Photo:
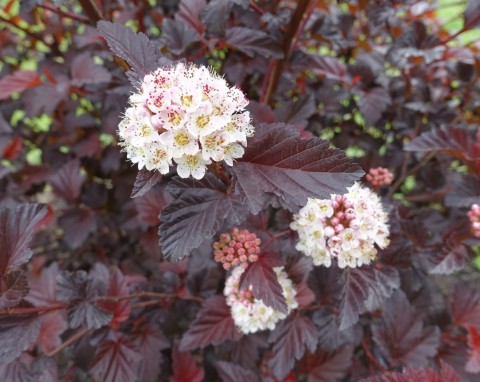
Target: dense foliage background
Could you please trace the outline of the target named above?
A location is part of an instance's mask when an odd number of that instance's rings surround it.
[[[475,0],[448,2],[409,0],[314,0],[282,1],[214,0],[149,1],[81,0],[77,1],[3,0],[0,12],[0,284],[0,379],[6,381],[298,381],[477,381],[480,373],[480,291],[477,272],[472,264],[479,240],[472,235],[467,212],[472,204],[480,202],[480,133],[479,42],[465,36],[480,25],[480,3]],[[210,66],[246,93],[257,134],[250,140],[245,156],[230,169],[217,166],[200,182],[140,171],[129,164],[117,145],[116,130],[132,90],[148,71],[179,59]],[[293,213],[311,197],[325,197],[334,192],[342,193],[366,172],[381,165],[394,173],[393,184],[377,189],[390,216],[391,243],[372,265],[354,269],[313,267],[310,260],[295,250],[296,235],[288,229]],[[273,266],[283,263],[298,292],[299,308],[271,332],[242,335],[236,330],[222,294],[226,273],[213,259],[212,242],[235,226],[249,229],[263,239],[263,257],[248,270],[253,286],[281,306],[281,297],[271,276]],[[258,158],[258,151],[273,148],[281,158]]]

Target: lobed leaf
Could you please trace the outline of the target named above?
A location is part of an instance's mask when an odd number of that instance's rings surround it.
[[[40,76],[37,72],[24,70],[20,70],[15,72],[0,79],[0,101],[9,98],[12,94],[17,93],[23,92],[27,89],[35,87],[41,84]]]
[[[297,312],[278,324],[275,330],[269,335],[269,342],[274,343],[272,350],[274,356],[268,361],[273,373],[277,379],[282,380],[294,366],[295,361],[302,357],[306,349],[313,353],[317,347],[318,335],[316,328],[308,317],[302,316]]]
[[[243,157],[233,164],[232,170],[234,177],[234,195],[241,199],[250,213],[256,214],[263,208],[268,194],[274,195],[287,207],[292,210],[305,205],[308,197],[329,198],[331,194],[344,194],[347,188],[362,176],[363,172],[359,166],[346,157],[341,150],[328,148],[329,142],[316,138],[300,139],[298,133],[290,126],[278,123],[271,125],[261,125],[257,130],[254,138],[249,141]]]
[[[440,342],[440,332],[438,328],[433,326],[424,327],[423,322],[419,320],[418,315],[405,296],[401,291],[398,291],[385,303],[382,315],[382,321],[372,326],[373,339],[383,355],[387,358],[392,365],[416,367],[420,367],[428,365],[430,359],[436,355]]]
[[[357,102],[359,109],[365,120],[368,126],[375,125],[381,118],[383,113],[391,103],[390,95],[388,91],[381,87],[375,87],[368,90],[363,91],[359,94],[360,98]]]
[[[95,84],[99,83],[110,82],[112,77],[109,71],[100,65],[96,64],[89,53],[82,53],[74,58],[71,65],[71,70],[72,84],[76,86],[82,86],[86,84]]]
[[[141,196],[146,193],[159,182],[160,182],[162,178],[162,174],[157,171],[149,171],[145,169],[141,169],[137,174],[133,189],[131,194],[131,198],[136,198]]]
[[[94,359],[90,372],[95,375],[100,375],[103,382],[133,382],[138,381],[137,369],[142,356],[134,350],[131,343],[125,337],[120,335],[115,339],[101,342]]]
[[[455,182],[450,191],[446,196],[445,201],[445,205],[453,207],[470,207],[474,204],[480,203],[480,180],[478,176],[468,175],[462,175],[458,182]]]
[[[471,289],[466,287],[463,283],[458,283],[455,288],[453,295],[450,301],[450,311],[453,323],[456,325],[465,327],[474,326],[480,329],[480,288]]]
[[[101,20],[97,24],[97,28],[99,32],[105,39],[111,51],[118,56],[123,59],[129,64],[133,71],[142,77],[158,67],[159,58],[159,48],[154,42],[150,41],[146,35],[140,32],[136,33],[131,29],[120,24]]]
[[[207,346],[212,344],[217,345],[228,340],[238,340],[241,336],[240,332],[236,329],[233,319],[232,319],[229,307],[226,305],[224,297],[218,295],[209,298],[203,302],[202,307],[196,318],[191,324],[189,329],[183,336],[179,346],[180,351],[185,351]]]
[[[154,382],[158,381],[158,377],[160,370],[161,351],[170,347],[169,341],[156,325],[146,325],[141,326],[140,332],[135,333],[133,343],[136,351],[143,356],[138,366],[138,370],[139,380],[143,382]]]
[[[183,352],[179,350],[179,347],[176,343],[173,348],[172,356],[173,360],[173,376],[170,378],[170,382],[200,382],[204,381],[204,370],[196,365],[195,358],[188,352]]]
[[[346,375],[353,361],[353,346],[349,345],[345,345],[333,351],[326,351],[322,349],[318,349],[315,353],[306,355],[300,362],[300,368],[307,376],[307,382],[336,382],[342,380]]]
[[[359,381],[362,382],[411,382],[415,381],[430,382],[460,382],[460,378],[448,363],[441,362],[441,367],[440,374],[429,368],[419,369],[406,368],[402,373],[389,373],[385,375],[366,378]]]
[[[273,268],[283,265],[283,262],[281,258],[271,253],[266,253],[261,255],[260,255],[257,261],[250,264],[241,277],[240,286],[241,289],[251,288],[253,294],[255,298],[261,300],[264,304],[273,308],[274,309],[283,313],[287,313],[288,309],[281,285],[278,281],[277,276]]]
[[[222,381],[223,382],[257,382],[260,380],[253,371],[245,369],[240,366],[227,362],[223,361],[219,361],[215,363],[215,365],[217,370]]]
[[[15,208],[7,208],[0,211],[0,275],[8,273],[14,268],[26,263],[32,257],[32,252],[28,247],[36,227],[47,213],[47,207],[37,204],[25,204]]]
[[[241,200],[235,195],[227,192],[226,186],[219,180],[212,175],[207,175],[200,181],[190,179],[184,180],[177,178],[173,181],[168,189],[174,195],[174,201],[165,207],[160,216],[162,223],[159,228],[160,244],[165,258],[171,261],[177,261],[190,254],[193,249],[199,248],[204,241],[213,237],[222,227],[224,223],[237,225],[245,220],[247,213]]]
[[[20,270],[16,270],[12,272],[5,275],[1,276],[0,281],[0,309],[10,308],[18,304],[29,292],[28,281],[24,272]]]
[[[243,27],[232,27],[226,31],[226,42],[229,46],[242,52],[251,57],[253,57],[258,54],[264,57],[270,57],[279,59],[283,58],[284,54],[281,45],[266,33],[262,31]]]
[[[56,194],[65,199],[72,202],[77,200],[80,194],[81,189],[87,175],[81,173],[80,162],[78,159],[70,161],[60,168],[55,174],[50,177],[50,182]]]
[[[467,362],[465,366],[465,370],[470,373],[474,373],[475,374],[480,373],[480,334],[475,326],[468,328],[468,358]]]

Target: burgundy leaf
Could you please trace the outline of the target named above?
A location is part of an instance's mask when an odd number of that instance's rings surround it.
[[[394,267],[378,264],[374,271],[376,281],[373,288],[370,288],[369,295],[365,302],[366,310],[371,311],[375,310],[381,307],[386,299],[391,297],[394,292],[400,287],[400,279],[398,271]]]
[[[235,364],[222,361],[218,361],[215,365],[220,377],[223,382],[258,382],[259,380],[257,376],[251,370],[247,370]]]
[[[362,91],[359,95],[359,99],[357,102],[359,109],[366,121],[367,125],[375,125],[380,119],[383,113],[391,103],[391,100],[389,92],[383,88],[379,87],[375,87],[366,91]]]
[[[430,326],[424,327],[423,323],[419,318],[417,313],[402,292],[398,291],[384,304],[384,309],[382,315],[382,321],[372,327],[373,338],[376,345],[392,365],[416,367],[421,367],[427,365],[430,358],[436,355],[440,341],[440,333],[437,327]]]
[[[452,368],[442,361],[440,374],[438,374],[433,370],[429,368],[419,369],[406,368],[402,373],[391,373],[381,376],[376,376],[363,379],[359,382],[421,382],[460,382],[460,378]]]
[[[81,188],[87,175],[80,173],[80,161],[77,159],[69,162],[63,166],[50,178],[50,182],[53,187],[55,192],[61,197],[69,201],[76,201],[79,197]]]
[[[157,171],[148,171],[145,169],[143,169],[138,172],[131,195],[131,199],[132,198],[140,197],[146,193],[162,179],[161,173]]]
[[[39,382],[37,376],[20,360],[18,359],[14,361],[9,363],[0,363],[0,380],[4,381],[13,382]]]
[[[7,208],[0,211],[0,275],[8,273],[14,268],[27,262],[32,257],[32,252],[28,247],[37,226],[46,214],[48,209],[45,206],[36,204],[25,204],[13,209]]]
[[[98,328],[109,323],[112,318],[112,314],[102,309],[97,302],[97,297],[105,295],[106,289],[106,285],[97,279],[90,278],[85,271],[77,271],[73,273],[63,272],[57,276],[57,299],[68,304],[67,310],[69,326],[74,329],[79,327]]]
[[[477,149],[475,144],[465,129],[453,127],[454,126],[446,126],[434,129],[428,132],[423,133],[407,145],[404,149],[407,151],[413,151],[426,152],[438,150],[444,151],[458,158],[465,160],[472,160],[477,156]]]
[[[207,5],[205,0],[180,0],[178,12],[174,15],[176,20],[180,20],[187,24],[192,29],[196,31],[201,35],[205,31],[205,26],[200,19],[200,15],[202,11]],[[212,0],[208,3],[211,4]]]
[[[354,336],[354,327],[341,331],[339,329],[339,320],[337,315],[329,307],[324,307],[314,313],[312,319],[318,331],[319,345],[322,349],[330,350],[334,350],[351,341],[352,336]]]
[[[27,295],[29,290],[28,283],[26,276],[24,272],[20,270],[17,270],[12,272],[5,275],[1,276],[0,281],[0,309],[10,308],[16,305]]]
[[[467,3],[464,14],[464,28],[467,30],[473,28],[480,27],[480,4],[475,0],[467,0]]]
[[[463,175],[458,182],[455,182],[450,191],[446,196],[445,201],[446,206],[458,207],[470,207],[474,204],[480,203],[480,180],[478,176],[468,175]]]
[[[287,258],[285,267],[285,271],[294,284],[299,284],[307,281],[311,272],[313,268],[313,264],[310,258],[299,253],[298,252],[295,256],[291,256]]]
[[[468,344],[469,348],[468,353],[469,357],[467,362],[465,366],[465,370],[470,373],[480,373],[480,334],[475,327],[470,327],[468,330]]]
[[[159,55],[159,48],[154,42],[150,41],[146,35],[142,33],[136,33],[132,30],[117,23],[113,23],[106,21],[99,21],[97,25],[98,31],[105,39],[112,52],[127,62],[131,66],[132,70],[142,77],[158,67]]]
[[[242,52],[251,57],[253,57],[258,54],[264,57],[271,57],[279,59],[283,58],[284,54],[281,45],[266,33],[260,30],[256,30],[243,27],[232,27],[226,31],[226,42],[229,46]]]
[[[297,312],[278,324],[276,328],[270,335],[269,342],[274,343],[272,350],[273,356],[268,363],[277,379],[282,380],[294,366],[295,361],[302,357],[306,349],[313,353],[316,349],[318,340],[318,334],[316,328],[308,317],[302,316]]]
[[[134,350],[131,343],[126,340],[124,336],[119,336],[114,340],[109,340],[101,342],[94,359],[93,364],[90,370],[92,374],[101,376],[102,382],[132,382],[139,381],[137,371],[142,356]]]
[[[45,306],[55,302],[56,300],[56,279],[59,273],[58,263],[54,262],[48,267],[44,267],[38,275],[34,274],[30,275],[29,281],[30,285],[30,290],[28,295],[25,299],[36,306]]]
[[[180,350],[185,351],[207,346],[212,344],[217,345],[227,340],[235,340],[239,339],[241,335],[235,326],[229,308],[226,304],[223,296],[213,296],[203,302],[202,308],[188,330],[183,336],[179,346]]]
[[[461,283],[458,283],[455,288],[450,304],[450,310],[453,323],[456,325],[465,327],[474,326],[480,329],[480,288],[470,289]]]
[[[307,374],[307,378],[308,382],[336,382],[342,380],[346,375],[353,361],[353,347],[350,345],[345,345],[340,348],[330,352],[319,348],[314,354],[307,354],[300,363],[300,368],[303,373]]]
[[[359,314],[365,310],[365,303],[369,296],[371,289],[375,289],[376,284],[375,273],[372,268],[366,266],[354,269],[348,269],[344,272],[343,281],[343,286],[340,305],[340,330],[344,330],[355,324],[358,320]]]
[[[204,370],[196,365],[195,358],[188,352],[183,352],[179,350],[179,347],[176,343],[173,348],[172,356],[173,360],[173,375],[170,379],[170,382],[200,382],[204,381]]]
[[[13,94],[22,92],[27,89],[35,87],[41,84],[41,80],[39,75],[37,72],[24,70],[20,70],[15,72],[0,79],[0,101],[9,98]]]
[[[131,303],[129,299],[122,299],[118,301],[110,300],[106,298],[105,300],[101,300],[98,305],[104,310],[112,313],[112,318],[109,324],[115,330],[117,330],[121,323],[125,321],[130,317],[131,309]],[[99,268],[104,268],[106,269],[99,271],[107,274],[108,280],[108,287],[105,296],[113,298],[118,297],[120,298],[129,294],[129,288],[125,277],[121,271],[117,268],[115,268],[110,272],[102,263],[97,263],[94,269]]]
[[[181,20],[176,20],[176,21],[166,18],[163,20],[162,29],[163,35],[166,41],[166,44],[171,52],[178,55],[186,51],[191,44],[200,40],[197,32],[191,28]]]
[[[64,213],[58,220],[58,224],[63,230],[63,239],[70,248],[75,249],[81,246],[87,238],[90,233],[96,228],[95,212],[90,209],[79,207],[74,207],[64,212]]]
[[[71,65],[71,70],[72,84],[75,86],[81,86],[87,84],[94,84],[99,83],[110,82],[111,78],[112,78],[110,72],[100,65],[96,64],[89,53],[82,53],[74,58]]]
[[[37,342],[41,349],[43,353],[48,353],[62,344],[61,336],[64,331],[68,329],[68,325],[62,313],[58,311],[55,311],[44,316],[42,320],[39,336]]]
[[[462,244],[452,245],[444,244],[441,250],[435,251],[434,267],[430,269],[430,273],[435,274],[445,274],[449,275],[462,269],[469,263],[470,259],[470,254],[466,246]],[[432,257],[429,258],[432,260]]]
[[[225,25],[227,20],[229,16],[232,5],[232,0],[210,0],[207,5],[202,11],[200,16],[202,21],[206,24],[207,29],[209,32],[222,37],[225,33]]]
[[[309,57],[311,64],[311,70],[316,74],[323,76],[326,78],[344,82],[347,78],[347,68],[346,64],[334,57],[329,56],[325,56],[311,55]]]
[[[213,237],[221,228],[225,222],[232,225],[237,225],[244,221],[247,213],[240,199],[231,193],[227,193],[227,189],[224,184],[212,175],[207,175],[200,181],[190,179],[184,180],[177,178],[171,185],[169,189],[174,197],[174,201],[164,208],[160,217],[162,223],[159,228],[160,244],[164,256],[169,260],[177,261],[190,254],[193,249],[199,248],[204,241]]]
[[[37,313],[25,313],[7,316],[0,317],[0,341],[1,345],[0,352],[0,364],[8,363],[16,359],[21,353],[29,348],[37,339],[39,335],[41,323],[41,319]],[[31,305],[24,304],[24,307],[31,307]]]
[[[226,343],[226,345],[230,345],[231,351],[231,361],[245,368],[251,369],[255,367],[260,354],[261,349],[267,348],[268,344],[267,340],[259,333],[241,336],[243,337],[239,341]]]
[[[283,313],[287,313],[288,307],[284,296],[283,295],[283,289],[278,281],[277,276],[273,268],[283,265],[283,260],[277,255],[270,253],[266,253],[259,256],[258,261],[251,263],[241,277],[240,286],[241,289],[246,289],[250,287],[255,298],[261,300],[264,304],[273,308],[274,309]]]
[[[315,138],[300,139],[297,131],[283,124],[263,125],[257,129],[255,136],[250,141],[243,157],[235,163],[232,169],[234,176],[234,194],[243,200],[245,206],[250,212],[257,214],[263,207],[266,193],[274,194],[291,209],[295,209],[306,204],[308,197],[328,198],[335,193],[344,194],[347,187],[351,185],[364,174],[359,166],[347,159],[341,150],[328,148],[329,142]]]
[[[270,124],[275,122],[275,117],[274,113],[269,105],[263,104],[256,101],[250,101],[247,107],[247,109],[250,113],[251,118],[254,125],[258,125],[263,123]]]
[[[302,283],[294,286],[297,292],[295,298],[298,303],[300,307],[306,307],[310,305],[315,299],[315,295],[313,291],[308,287],[306,283]]]
[[[285,103],[279,108],[276,109],[274,113],[277,121],[286,123],[294,125],[306,126],[310,117],[316,113],[317,109],[313,95],[305,96],[300,98],[295,102],[290,101]]]
[[[138,212],[138,219],[143,223],[149,226],[153,226],[157,227],[160,222],[159,216],[162,210],[167,204],[171,202],[172,198],[162,190],[157,189],[153,189],[146,193],[142,196],[135,199],[134,201],[136,208]]]
[[[149,325],[143,325],[140,332],[135,333],[133,342],[135,350],[139,353],[143,355],[138,368],[139,381],[146,382],[153,382],[158,381],[158,376],[160,369],[161,351],[170,347],[170,343],[157,326]]]

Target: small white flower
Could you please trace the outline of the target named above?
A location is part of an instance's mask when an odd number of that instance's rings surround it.
[[[174,159],[177,164],[177,172],[180,177],[184,178],[188,178],[190,175],[196,179],[201,179],[205,175],[206,169],[206,165],[211,163],[211,161],[206,161],[202,158],[200,153],[194,155],[186,155],[182,157]]]

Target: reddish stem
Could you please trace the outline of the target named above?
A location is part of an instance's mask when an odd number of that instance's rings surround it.
[[[67,304],[54,304],[54,305],[38,307],[26,308],[17,308],[5,309],[0,311],[0,316],[7,316],[24,314],[35,313],[46,313],[51,311],[58,310],[66,308]]]
[[[90,329],[86,328],[84,328],[71,337],[66,341],[56,348],[46,354],[47,357],[51,357],[75,342],[82,337],[90,332]]]
[[[362,347],[368,359],[383,373],[385,373],[387,370],[380,364],[376,358],[371,352],[366,343],[365,339],[362,339],[361,344]]]
[[[40,8],[50,11],[59,15],[63,17],[78,21],[82,23],[89,23],[89,19],[83,16],[70,12],[61,10],[60,8],[47,4],[38,4],[37,7]]]
[[[280,237],[285,235],[290,234],[291,231],[289,230],[285,230],[280,232],[279,232],[271,236],[270,238],[261,248],[262,251],[269,246],[272,242]]]

